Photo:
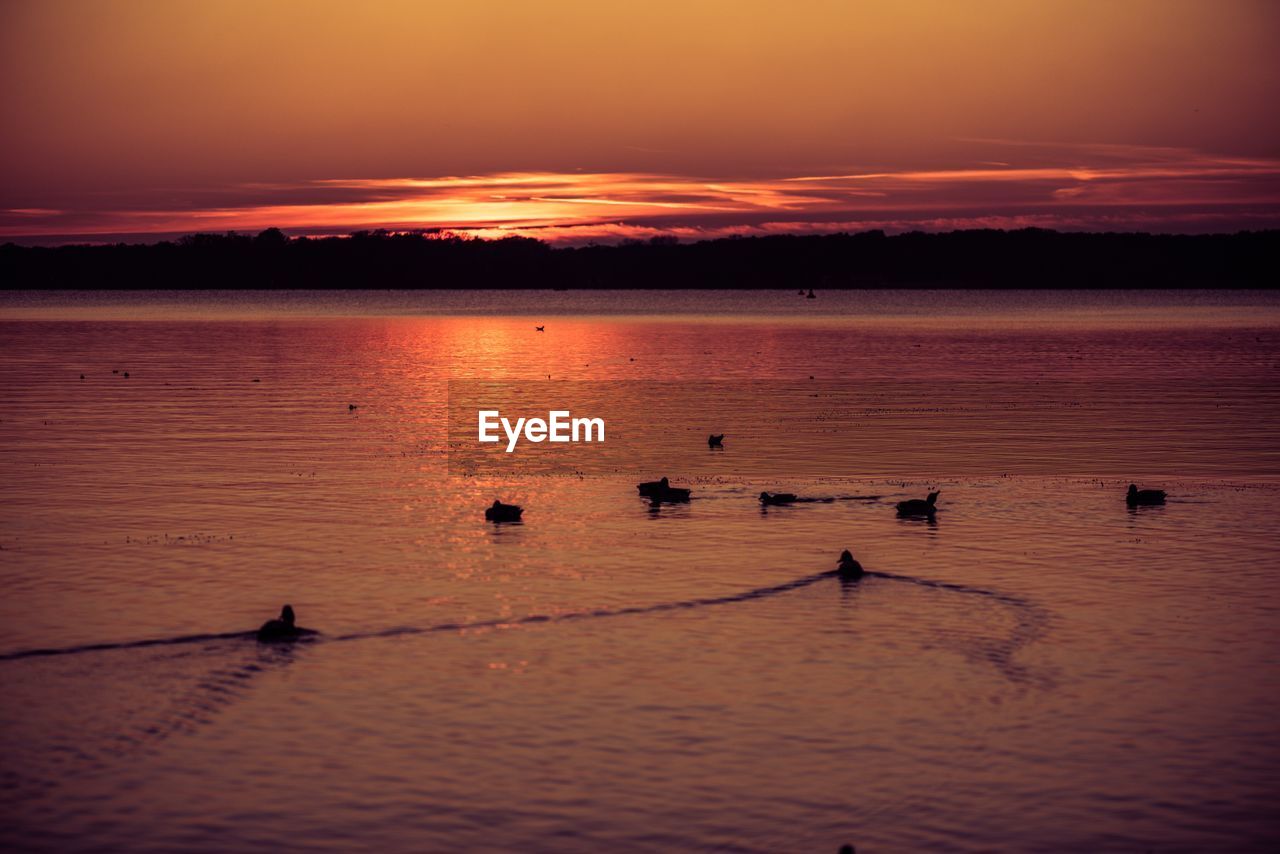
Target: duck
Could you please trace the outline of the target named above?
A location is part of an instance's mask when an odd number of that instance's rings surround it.
[[[935,491],[928,494],[927,499],[910,499],[896,503],[896,509],[899,516],[933,516],[936,511],[936,502],[940,492]]]
[[[672,487],[671,482],[665,478],[661,480],[649,480],[642,484],[636,484],[636,487],[645,498],[653,498],[654,503],[666,501],[689,501],[690,494],[694,494],[694,490],[677,487]]]
[[[708,446],[711,448],[723,448],[723,440],[726,434],[710,434],[708,437]]]
[[[545,332],[545,325],[541,325],[543,326],[535,326],[535,331],[540,332]]]
[[[659,480],[639,483],[637,486],[639,494],[647,497],[669,488],[669,481],[667,477],[664,477]]]
[[[644,482],[637,485],[640,496],[649,497],[656,503],[663,502],[681,502],[689,500],[691,493],[690,489],[670,486],[667,476],[657,481]]]
[[[1130,506],[1141,506],[1160,505],[1164,504],[1167,496],[1166,491],[1151,489],[1145,489],[1139,490],[1135,483],[1128,486],[1126,497],[1126,503]]]
[[[854,559],[850,551],[846,549],[841,554],[838,561],[836,572],[842,580],[855,580],[860,578],[866,573],[859,562]]]
[[[314,630],[298,627],[295,622],[295,614],[291,605],[286,604],[282,608],[279,618],[270,620],[262,625],[255,636],[259,642],[284,642],[296,640],[302,636],[316,634]]]
[[[686,488],[670,487],[669,486],[651,494],[649,496],[654,504],[665,502],[672,503],[689,501],[691,496],[691,489]]]
[[[759,500],[762,505],[773,506],[787,505],[796,501],[798,497],[794,494],[786,493],[770,493],[764,491],[760,493]]]
[[[486,520],[494,522],[512,522],[520,520],[523,512],[523,508],[519,506],[511,504],[504,504],[499,500],[495,500],[493,504],[485,510],[485,516]]]

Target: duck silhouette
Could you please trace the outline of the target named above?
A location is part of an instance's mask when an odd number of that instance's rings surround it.
[[[669,486],[648,496],[655,504],[665,502],[669,503],[686,502],[690,500],[691,494],[691,489],[685,488],[671,487]]]
[[[864,570],[860,563],[854,559],[850,551],[846,549],[841,554],[838,560],[836,572],[842,580],[855,580],[861,578],[864,574]]]
[[[1164,505],[1167,495],[1166,491],[1151,489],[1145,489],[1139,490],[1136,484],[1129,484],[1126,496],[1126,502],[1130,507],[1141,506]]]
[[[686,488],[671,487],[667,476],[657,481],[645,482],[638,484],[639,495],[652,499],[655,504],[663,502],[680,502],[689,501],[691,494],[691,490]]]
[[[668,477],[664,477],[659,480],[639,483],[637,486],[639,494],[647,497],[670,487]]]
[[[540,332],[545,332],[545,326],[535,326],[535,331]]]
[[[766,491],[762,491],[759,496],[759,500],[762,505],[771,506],[778,506],[790,504],[797,500],[797,495],[788,493],[775,493],[771,494]]]
[[[708,446],[711,448],[723,448],[723,440],[726,434],[710,434],[708,437]]]
[[[928,494],[927,499],[910,499],[896,503],[896,509],[899,516],[925,516],[932,517],[936,511],[936,502],[940,492],[935,491]]]
[[[519,506],[511,504],[504,504],[499,500],[495,500],[493,504],[485,510],[485,516],[486,520],[494,522],[512,522],[520,520],[523,512],[523,508]]]
[[[259,642],[286,642],[296,640],[304,636],[318,634],[314,630],[298,627],[295,622],[295,614],[291,605],[286,604],[282,608],[279,618],[264,623],[258,631],[256,637]]]

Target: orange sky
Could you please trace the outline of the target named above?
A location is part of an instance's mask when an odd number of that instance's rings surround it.
[[[0,7],[3,131],[0,141],[0,238],[45,242],[267,227],[324,234],[377,226],[464,228],[485,236],[512,230],[560,240],[669,233],[692,237],[730,232],[1005,225],[1193,231],[1280,226],[1280,4],[1268,2],[843,2],[446,3],[374,2],[91,2],[6,0]]]

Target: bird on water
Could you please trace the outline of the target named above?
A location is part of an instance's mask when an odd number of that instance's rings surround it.
[[[656,481],[642,482],[637,485],[639,495],[648,497],[655,493],[669,488],[669,481],[666,476]]]
[[[864,570],[860,563],[854,559],[850,551],[846,549],[840,555],[836,571],[839,577],[844,580],[855,580],[861,578],[864,574]]]
[[[523,512],[523,508],[517,505],[503,503],[499,500],[495,500],[493,504],[485,510],[485,516],[486,520],[494,522],[512,522],[520,520]]]
[[[657,481],[643,482],[637,485],[639,495],[650,498],[655,503],[664,502],[681,502],[689,500],[691,493],[690,489],[670,486],[667,476]]]
[[[762,505],[775,506],[790,504],[796,501],[798,497],[797,495],[788,493],[770,493],[766,491],[760,493],[759,500]]]
[[[304,636],[316,634],[314,630],[302,628],[296,625],[294,610],[291,605],[286,604],[282,608],[279,618],[264,623],[257,633],[257,640],[261,642],[275,642],[292,641]]]
[[[936,502],[940,492],[935,491],[928,494],[927,499],[910,499],[897,503],[896,509],[899,516],[933,516],[936,511]]]
[[[1164,504],[1167,496],[1165,491],[1153,489],[1138,489],[1137,485],[1130,483],[1126,495],[1126,503],[1130,506],[1148,506]]]
[[[708,444],[710,448],[723,448],[723,440],[726,434],[710,434],[708,437]]]

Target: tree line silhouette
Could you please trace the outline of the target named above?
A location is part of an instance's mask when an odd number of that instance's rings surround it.
[[[42,288],[671,288],[1039,287],[1146,287],[1259,286],[1277,281],[1277,230],[1205,235],[1058,232],[1044,229],[980,230],[889,235],[881,232],[733,237],[686,243],[667,237],[609,245],[557,247],[524,236],[482,241],[442,231],[359,231],[345,237],[291,238],[275,227],[256,234],[197,234],[150,244],[22,246],[10,242],[0,247],[0,280],[11,286]]]

